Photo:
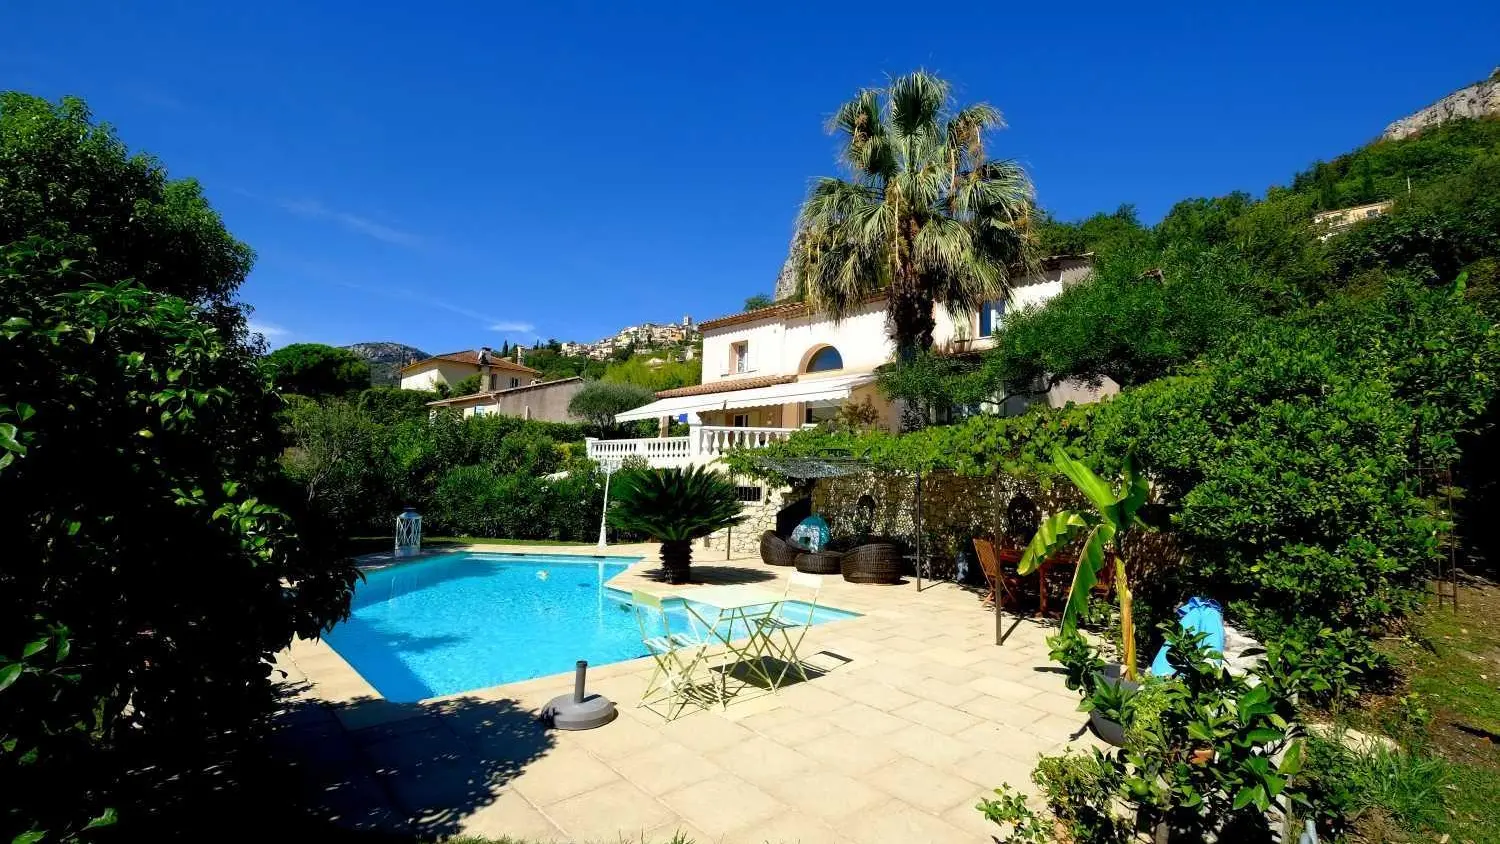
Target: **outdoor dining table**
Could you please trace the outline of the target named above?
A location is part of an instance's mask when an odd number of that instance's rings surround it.
[[[749,585],[723,585],[698,587],[677,592],[677,596],[685,600],[689,613],[721,642],[734,657],[733,665],[743,665],[750,673],[766,682],[768,688],[775,692],[776,682],[764,666],[763,660],[775,647],[760,620],[775,616],[784,600],[782,595]],[[712,619],[703,618],[693,608],[693,604],[708,606],[717,611]],[[742,622],[745,638],[736,641],[736,622]]]

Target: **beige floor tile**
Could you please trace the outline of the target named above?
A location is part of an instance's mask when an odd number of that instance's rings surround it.
[[[979,718],[951,707],[927,700],[922,700],[894,711],[893,715],[917,724],[921,724],[946,735],[954,735],[981,722]]]
[[[795,719],[764,729],[758,729],[757,732],[791,748],[797,748],[811,741],[824,736],[837,729],[830,719],[838,719],[839,713],[817,716],[795,710],[787,710],[796,715]]]
[[[961,844],[977,844],[974,836],[933,815],[900,801],[892,801],[866,812],[853,816],[840,826],[840,831],[851,840],[863,844]]]
[[[793,812],[776,816],[767,820],[753,824],[748,828],[730,833],[722,838],[722,844],[847,844],[848,840],[842,837],[831,827],[816,817],[801,813]]]
[[[576,841],[638,841],[644,833],[677,820],[674,813],[651,796],[627,782],[616,782],[589,791],[546,807],[546,814]]]
[[[596,729],[559,734],[559,740],[566,739],[569,745],[582,749],[607,762],[627,757],[661,742],[663,738],[661,732],[642,722],[627,718],[617,718],[612,723]]]
[[[514,788],[535,805],[544,808],[553,803],[618,781],[620,777],[611,768],[581,750],[568,748],[552,750],[530,764],[512,781]]]
[[[754,736],[744,741],[707,755],[708,759],[725,770],[750,782],[763,787],[768,783],[782,780],[817,767],[817,760],[800,752],[793,750],[762,736]]]
[[[679,718],[662,726],[660,732],[666,738],[705,753],[724,748],[746,740],[755,734],[742,725],[723,719],[714,712],[703,712]]]
[[[549,844],[568,840],[568,836],[516,792],[503,792],[492,802],[475,810],[461,821],[460,828],[461,834],[497,838],[508,836],[530,841]]]
[[[661,745],[646,749],[634,755],[612,763],[615,769],[631,783],[654,795],[659,795],[676,790],[692,783],[710,778],[722,772],[721,768],[709,761],[699,752],[677,743],[664,741]]]
[[[711,837],[724,836],[732,832],[751,829],[788,810],[785,805],[748,782],[727,774],[721,774],[661,796],[662,802],[684,819]]]
[[[978,795],[988,790],[967,779],[908,758],[902,758],[869,774],[864,780],[868,784],[878,788],[901,800],[925,811],[938,814],[964,802],[974,803]]]
[[[767,791],[795,810],[831,822],[861,811],[872,805],[890,799],[885,793],[853,777],[822,769],[786,778],[766,786]]]
[[[813,714],[831,713],[841,710],[849,704],[849,700],[841,695],[818,687],[816,679],[809,683],[802,683],[784,689],[780,694],[786,705],[790,708]]]
[[[1080,711],[1081,694],[1077,692],[1064,690],[1063,692],[1043,692],[1025,701],[1026,706],[1040,710],[1048,714],[1070,717]]]
[[[910,689],[912,693],[922,698],[947,706],[953,707],[979,696],[979,692],[966,684],[969,676],[966,672],[962,684],[956,684],[934,677],[929,677]]]
[[[920,653],[933,662],[957,668],[965,668],[988,657],[988,653],[969,647],[949,647],[932,648]]]
[[[1054,739],[1061,742],[1079,739],[1083,735],[1087,734],[1088,714],[1075,711],[1066,716],[1060,715],[1048,715],[1022,728],[1027,732],[1045,739]]]
[[[835,720],[840,728],[860,736],[877,736],[887,734],[908,725],[909,721],[864,704],[850,704],[844,708],[825,717]]]
[[[842,730],[835,730],[827,735],[804,744],[800,750],[830,770],[844,773],[857,778],[895,759],[898,754],[885,740],[877,741],[857,736]]]
[[[1003,700],[1015,702],[1023,702],[1040,694],[1040,690],[1012,679],[987,675],[972,679],[969,683],[970,687],[987,695]],[[1016,674],[1013,669],[1009,674]]]
[[[882,738],[893,749],[904,755],[933,766],[946,767],[980,750],[973,742],[939,733],[927,727],[913,724]]]
[[[1023,792],[1031,793],[1035,788],[1030,775],[1035,767],[1034,763],[1018,759],[993,750],[982,750],[952,764],[946,769],[976,784],[991,789],[1006,784]]]
[[[936,679],[957,686],[961,686],[971,681],[974,675],[970,670],[930,662],[913,669],[925,677]]]
[[[992,750],[1022,761],[1034,764],[1038,754],[1051,754],[1059,751],[1066,740],[1066,735],[1044,737],[1006,725],[985,723],[960,733],[956,738],[979,751]]]
[[[1013,726],[1023,726],[1043,717],[1046,713],[1021,704],[986,695],[980,696],[958,705],[957,709],[987,722],[1009,724]]]
[[[844,691],[844,696],[853,701],[865,704],[888,713],[917,701],[916,697],[884,683],[863,677],[861,683]]]

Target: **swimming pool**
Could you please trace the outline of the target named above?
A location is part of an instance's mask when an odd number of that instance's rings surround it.
[[[388,701],[408,702],[568,671],[581,658],[596,666],[645,656],[628,594],[605,584],[636,560],[631,558],[501,554],[464,552],[433,557],[370,571],[355,590],[350,617],[325,635],[325,640]],[[788,601],[781,614],[788,619],[816,624],[858,616],[845,611]],[[690,622],[680,599],[665,602],[674,630],[686,630]],[[701,614],[712,618],[712,609],[700,608]]]

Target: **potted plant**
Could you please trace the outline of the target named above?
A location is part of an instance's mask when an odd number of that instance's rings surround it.
[[[665,582],[676,584],[688,583],[693,541],[744,521],[735,486],[724,474],[699,466],[687,469],[629,470],[618,479],[613,505],[608,514],[608,522],[618,529],[639,532],[661,542],[660,554]]]
[[[1053,656],[1070,669],[1070,687],[1084,691],[1096,730],[1107,742],[1123,744],[1123,709],[1129,695],[1136,690],[1134,626],[1124,541],[1132,529],[1145,527],[1138,514],[1147,501],[1149,489],[1146,479],[1135,471],[1132,458],[1126,457],[1123,477],[1117,485],[1109,484],[1059,447],[1053,451],[1054,465],[1093,506],[1092,510],[1061,511],[1043,519],[1018,564],[1021,575],[1031,574],[1046,560],[1074,542],[1082,542],[1062,619],[1061,632],[1052,642]],[[1078,619],[1086,610],[1090,593],[1107,565],[1114,565],[1114,589],[1119,605],[1121,633],[1121,662],[1117,670],[1105,665],[1078,632]]]

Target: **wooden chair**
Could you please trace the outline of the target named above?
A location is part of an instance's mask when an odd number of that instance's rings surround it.
[[[1009,548],[997,550],[992,540],[975,538],[973,544],[990,590],[983,600],[986,606],[992,605],[998,598],[1001,609],[1005,609],[1007,597],[1013,606],[1019,604],[1020,575],[1012,573],[1020,558],[1019,552]]]

